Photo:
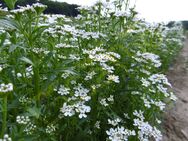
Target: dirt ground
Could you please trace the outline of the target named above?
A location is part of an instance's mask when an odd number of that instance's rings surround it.
[[[164,136],[163,141],[188,141],[188,38],[185,42],[184,48],[181,51],[179,55],[176,59],[173,65],[170,69],[167,75],[169,80],[171,83],[178,99],[175,104],[176,105],[172,105],[167,108],[167,112],[165,113],[164,128]]]

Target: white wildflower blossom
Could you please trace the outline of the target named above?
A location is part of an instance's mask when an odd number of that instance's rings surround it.
[[[0,64],[0,73],[3,69],[3,68]]]
[[[149,100],[143,97],[141,99],[143,100],[145,107],[150,108],[151,108],[151,104],[153,104],[149,101],[147,101]]]
[[[101,105],[106,106],[104,107],[108,106],[109,106],[109,105],[106,100],[105,98],[103,99],[102,99],[99,101]]]
[[[117,126],[121,121],[122,123],[122,119],[118,118],[116,118],[112,120],[110,119],[108,119],[108,124],[112,125],[113,126]]]
[[[138,91],[132,91],[131,94],[134,95],[140,95],[142,94]]]
[[[89,113],[91,111],[91,107],[86,105],[82,102],[79,102],[74,105],[75,107],[75,111],[79,114],[79,118],[86,118],[87,117],[86,113]]]
[[[83,87],[82,84],[78,84],[77,86],[72,89],[76,90],[74,92],[74,96],[68,98],[68,102],[72,103],[70,104],[72,105],[68,105],[68,103],[64,103],[62,109],[61,107],[60,112],[65,116],[70,116],[68,117],[75,115],[77,113],[80,119],[81,118],[86,118],[87,116],[88,115],[85,115],[91,111],[91,107],[86,105],[85,103],[91,99],[91,96],[88,96],[89,90]]]
[[[96,121],[95,126],[94,124],[95,128],[100,129],[100,121]]]
[[[22,74],[21,73],[17,73],[16,75],[18,78],[22,77]]]
[[[13,84],[12,83],[6,84],[2,83],[1,85],[0,83],[0,93],[5,93],[13,91]]]
[[[94,90],[101,87],[101,84],[96,84],[98,85],[93,85],[90,87]]]
[[[51,124],[47,126],[46,129],[46,133],[51,134],[55,132],[56,130],[56,126],[53,124]]]
[[[144,120],[145,119],[143,113],[144,115],[144,112],[140,110],[139,111],[135,110],[133,113],[134,116],[138,117],[142,120]]]
[[[162,140],[162,135],[160,131],[155,127],[152,127],[149,123],[144,121],[145,117],[144,119],[143,112],[141,111],[134,111],[133,115],[134,115],[138,118],[134,119],[134,123],[133,125],[139,129],[137,134],[138,134],[139,141],[140,140],[149,141],[149,138],[153,137],[156,141],[158,141]]]
[[[75,54],[70,54],[68,59],[75,60],[75,61],[79,61],[81,58],[80,59],[79,55]]]
[[[96,62],[103,63],[110,62],[108,61],[112,62],[116,62],[116,60],[117,62],[116,57],[119,58],[118,54],[111,52],[105,52],[105,50],[99,47],[94,48],[96,49],[88,50],[83,50],[84,55],[85,54],[88,54],[90,59],[91,59]]]
[[[19,102],[22,104],[26,104],[31,103],[31,99],[27,98],[29,97],[23,96],[19,98]]]
[[[30,122],[26,125],[26,126],[24,130],[25,133],[29,135],[33,133],[33,130],[34,132],[37,127],[36,125]]]
[[[159,84],[157,83],[162,84],[172,87],[171,86],[171,85],[168,81],[167,77],[163,74],[155,74],[151,75],[148,79],[153,83],[151,84]]]
[[[10,138],[8,134],[4,134],[3,138],[1,139],[0,140],[1,141],[12,141],[11,136]]]
[[[115,96],[111,95],[106,99],[110,102],[114,102],[114,97]]]
[[[108,75],[107,78],[107,80],[112,81],[116,83],[120,83],[119,78],[119,76],[113,75]]]
[[[62,108],[60,108],[61,113],[65,116],[69,116],[70,117],[74,115],[75,115],[75,113],[74,106],[72,105],[67,105],[67,103],[64,103]]]
[[[127,114],[129,113],[125,113],[123,114],[126,119],[130,119],[129,115]]]
[[[147,75],[151,75],[151,72],[148,71],[144,69],[141,69],[140,71],[145,74]]]
[[[174,94],[172,91],[170,94],[170,99],[174,101],[176,101],[178,99]]]
[[[30,11],[35,12],[35,8],[34,10],[33,6],[27,5],[25,6],[19,6],[19,9],[15,9],[10,11],[12,13],[18,14],[19,13],[23,13],[27,11]]]
[[[71,83],[73,85],[77,84],[77,82],[75,80],[71,80],[70,84]]]
[[[2,8],[2,6],[1,8],[2,4],[0,4],[0,11],[3,12],[8,12],[8,8]]]
[[[38,3],[34,3],[32,6],[35,8],[46,8],[47,6],[43,4],[36,2]]]
[[[53,89],[58,92],[57,93],[63,96],[64,95],[68,95],[70,92],[70,88],[65,87],[64,85],[60,85],[59,89],[57,90],[58,89]]]
[[[165,108],[166,104],[164,102],[160,101],[153,101],[152,99],[151,103],[158,107],[159,107],[159,108],[162,112]]]
[[[22,124],[25,125],[29,123],[30,121],[29,117],[27,116],[18,116],[16,117],[16,121],[18,124]]]
[[[65,79],[69,77],[71,74],[72,73],[67,72],[63,72],[65,73],[62,73],[61,77]]]
[[[77,87],[74,87],[74,91],[75,89],[74,95],[75,97],[79,97],[81,100],[88,101],[92,98],[86,94],[90,93],[89,92],[89,90],[85,88],[80,84],[79,83]]]
[[[68,44],[61,43],[54,46],[57,48],[78,48],[78,46],[68,45],[70,44]]]
[[[105,70],[109,73],[113,73],[115,69],[113,66],[110,66],[105,63],[100,63],[101,66],[103,70]]]
[[[161,120],[157,119],[156,118],[156,122],[159,124],[163,123],[162,122]]]
[[[142,85],[146,87],[150,86],[151,83],[144,78],[141,78]]]
[[[108,139],[111,141],[128,141],[128,137],[131,136],[135,136],[136,134],[134,130],[133,131],[126,129],[123,127],[119,127],[115,128],[111,128],[108,130],[106,132],[108,136]]]
[[[84,79],[85,80],[87,81],[92,79],[94,75],[96,75],[95,71],[91,71],[90,73],[89,71]]]
[[[142,53],[138,51],[136,54],[136,57],[133,56],[132,58],[136,60],[137,62],[142,63],[147,63],[151,62],[153,65],[153,66],[157,68],[161,66],[161,63],[159,59],[159,56],[155,54],[146,52],[147,53]]]
[[[33,72],[33,68],[34,67],[30,66],[26,68],[26,77],[31,78],[34,73]]]

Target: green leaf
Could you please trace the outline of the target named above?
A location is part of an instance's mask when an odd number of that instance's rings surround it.
[[[10,9],[14,9],[15,5],[15,4],[17,0],[4,0],[4,1],[8,7]]]
[[[0,16],[0,27],[2,27],[6,29],[13,29],[11,30],[16,29],[17,29],[17,25],[13,20]]]
[[[41,109],[36,107],[31,107],[33,108],[28,108],[27,110],[31,116],[32,116],[38,119],[39,118],[41,113]]]
[[[34,65],[34,63],[29,59],[25,57],[22,57],[19,59],[27,63],[32,65],[33,67]]]
[[[11,45],[9,49],[9,53],[13,52],[17,47],[16,45]]]

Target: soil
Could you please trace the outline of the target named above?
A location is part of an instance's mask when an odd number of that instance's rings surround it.
[[[173,87],[173,89],[178,99],[174,104],[168,107],[166,113],[165,111],[164,130],[165,130],[164,133],[163,141],[188,141],[188,38],[185,42],[184,48],[180,51],[180,53],[174,62],[173,66],[170,68],[168,73],[167,74],[168,78],[171,83]]]

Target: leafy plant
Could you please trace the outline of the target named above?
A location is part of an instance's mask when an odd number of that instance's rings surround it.
[[[1,139],[8,138],[21,141],[30,140],[60,141],[111,140],[128,140],[132,141],[153,139],[161,141],[162,137],[160,130],[161,115],[164,110],[166,104],[176,99],[175,95],[167,88],[172,87],[163,73],[169,64],[169,59],[173,58],[182,45],[182,33],[179,25],[171,29],[166,29],[165,25],[150,25],[136,17],[136,13],[133,9],[129,9],[126,3],[120,0],[116,1],[103,3],[98,1],[93,7],[79,7],[81,15],[74,18],[70,18],[62,15],[46,15],[42,14],[46,6],[38,3],[18,9],[10,10],[10,14],[0,20],[0,95],[2,117],[0,115]]]
[[[6,4],[10,9],[14,9],[15,5],[15,4],[17,0],[4,0],[4,1]]]

